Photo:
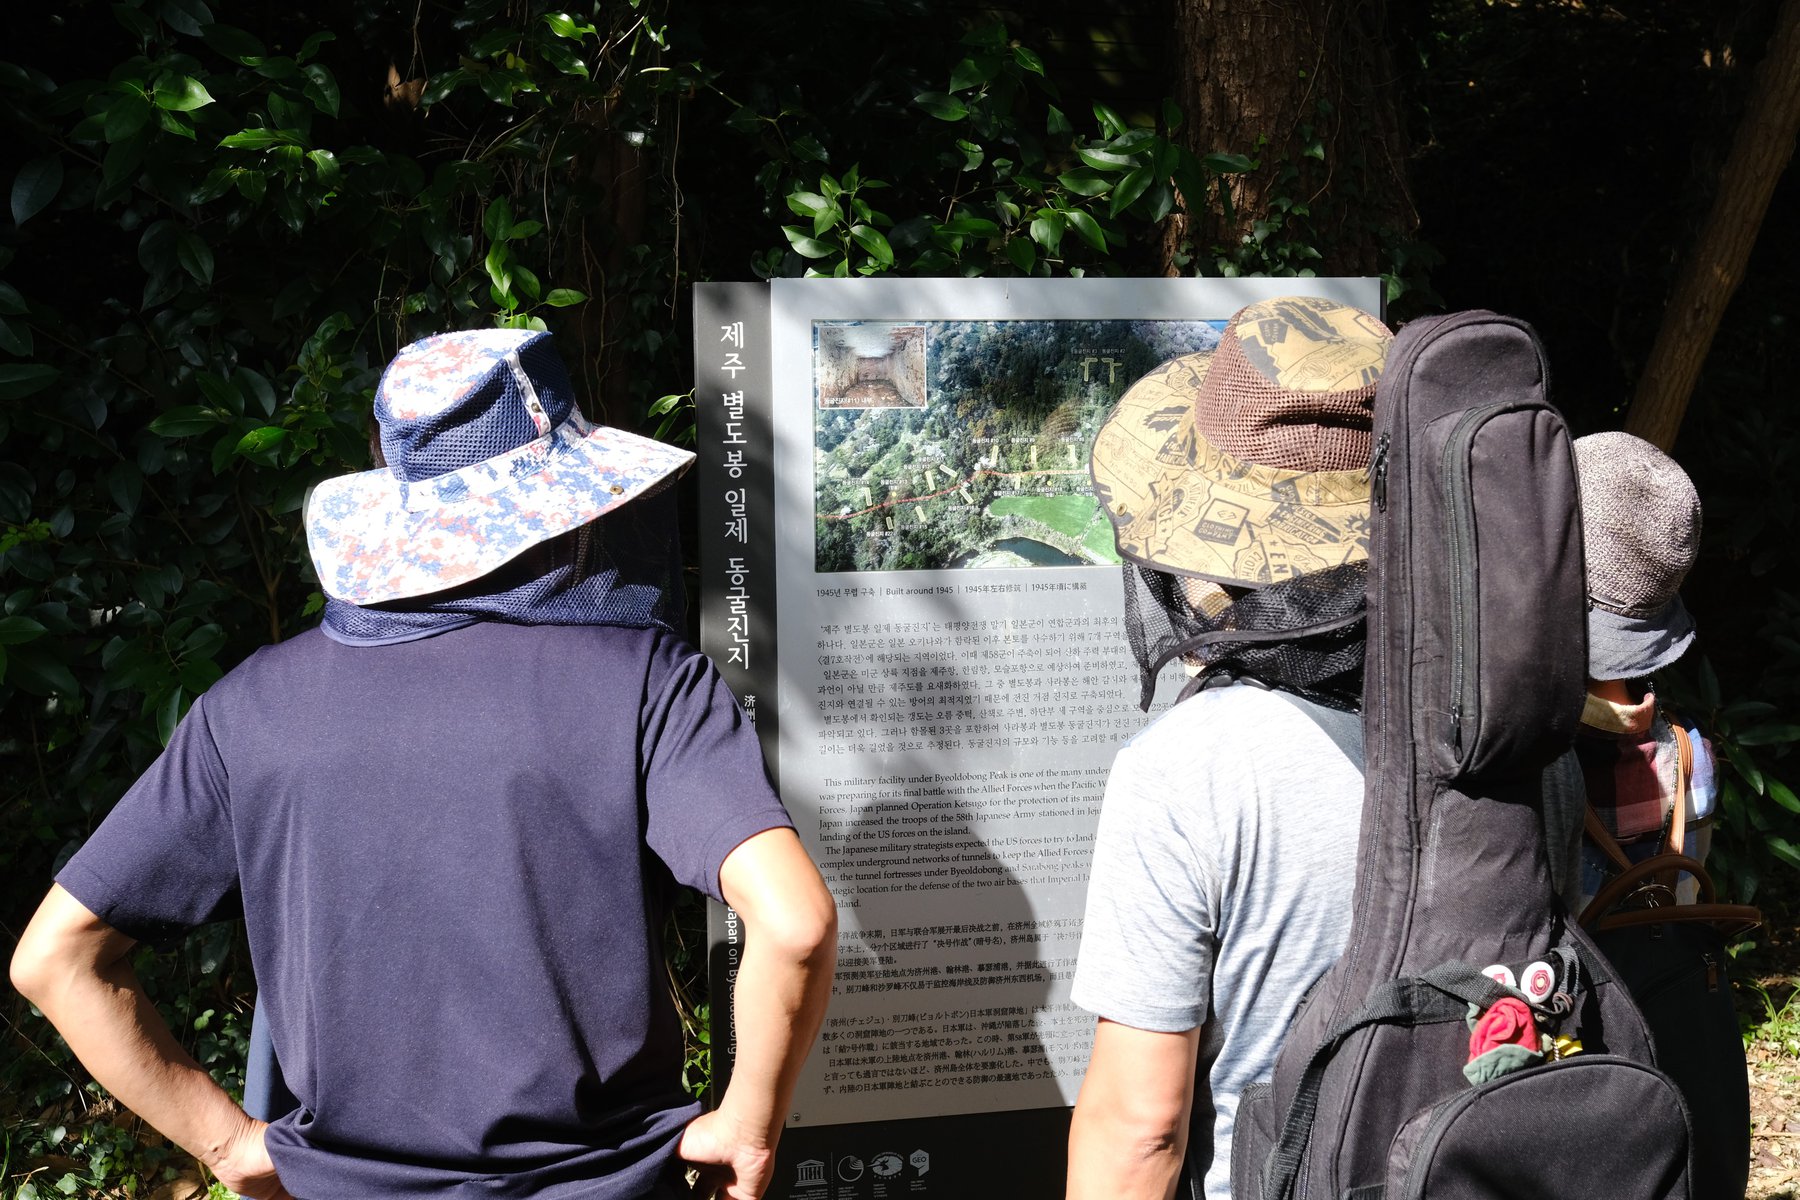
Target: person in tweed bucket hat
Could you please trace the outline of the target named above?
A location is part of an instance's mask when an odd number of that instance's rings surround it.
[[[1091,867],[1085,923],[1071,998],[1099,1018],[1070,1138],[1069,1200],[1167,1197],[1185,1166],[1208,1200],[1229,1200],[1231,1136],[1242,1091],[1269,1072],[1299,999],[1341,951],[1347,937],[1362,798],[1359,716],[1373,401],[1392,335],[1377,317],[1335,300],[1295,295],[1250,304],[1227,321],[1216,344],[1165,363],[1131,385],[1097,435],[1091,461],[1095,495],[1114,526],[1125,570],[1128,633],[1147,705],[1162,665],[1180,658],[1193,676],[1178,702],[1118,751],[1108,780]],[[1188,1147],[1189,1128],[1212,1131],[1205,1143]]]
[[[1701,532],[1701,506],[1692,482],[1674,461],[1651,444],[1626,432],[1607,432],[1576,439],[1574,446],[1579,475],[1589,603],[1589,676],[1605,680],[1644,679],[1676,661],[1691,645],[1695,629],[1677,591],[1697,556]]]
[[[1588,600],[1588,691],[1574,749],[1551,767],[1546,779],[1546,824],[1553,850],[1553,874],[1570,912],[1579,914],[1619,868],[1613,849],[1582,833],[1588,808],[1605,834],[1632,861],[1657,851],[1678,796],[1683,797],[1684,853],[1703,861],[1709,848],[1716,797],[1715,758],[1710,743],[1692,722],[1660,707],[1650,677],[1679,661],[1695,640],[1694,624],[1677,592],[1697,557],[1702,525],[1701,505],[1692,482],[1672,458],[1639,437],[1617,431],[1584,436],[1574,442],[1582,516]],[[1693,880],[1684,876],[1677,898],[1691,902],[1697,889]]]
[[[198,698],[162,753],[64,869],[16,948],[11,978],[64,1033],[97,1079],[244,1197],[581,1197],[587,1200],[690,1196],[687,1172],[751,1198],[765,1190],[794,1078],[822,1019],[835,953],[835,906],[767,779],[756,734],[710,662],[681,640],[672,482],[692,455],[585,419],[549,334],[483,329],[429,337],[398,352],[374,399],[385,466],[321,483],[306,508],[306,530],[327,604],[323,626],[259,651]],[[242,1109],[177,1047],[130,970],[131,947],[240,913],[247,927],[269,1060],[283,1082],[251,1079]],[[658,935],[677,884],[732,904],[751,936],[735,980],[741,1054],[717,1109],[703,1115],[684,1091],[682,1030],[664,984]]]

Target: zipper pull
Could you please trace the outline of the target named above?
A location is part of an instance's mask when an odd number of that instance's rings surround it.
[[[1388,451],[1390,442],[1390,434],[1383,432],[1376,443],[1372,468],[1372,493],[1374,502],[1378,510],[1385,511],[1387,504]]]
[[[1453,751],[1460,754],[1462,747],[1462,715],[1460,703],[1452,704],[1450,711],[1451,743]]]

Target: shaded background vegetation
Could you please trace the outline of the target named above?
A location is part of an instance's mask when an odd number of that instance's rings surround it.
[[[153,756],[191,699],[254,647],[309,627],[321,604],[295,519],[306,486],[366,462],[366,415],[380,365],[412,336],[499,321],[553,328],[594,417],[676,438],[691,436],[688,287],[695,280],[802,274],[1381,273],[1394,316],[1484,306],[1527,318],[1546,338],[1561,403],[1579,433],[1620,426],[1682,258],[1704,214],[1779,6],[1768,0],[1697,6],[1673,0],[1460,0],[1344,6],[1356,28],[1317,31],[1321,71],[1255,84],[1292,102],[1229,129],[1223,100],[1195,82],[1249,78],[1241,44],[1192,42],[1194,0],[1010,8],[944,0],[845,0],[827,5],[619,0],[554,7],[525,0],[203,4],[203,0],[79,1],[11,10],[0,65],[0,181],[11,204],[0,223],[0,943],[7,950],[51,875]],[[1800,710],[1800,602],[1794,589],[1795,321],[1800,242],[1794,182],[1783,182],[1675,444],[1706,502],[1707,539],[1687,591],[1708,657],[1669,687],[1719,732],[1732,766],[1716,856],[1732,889],[1790,916],[1779,873],[1800,863],[1800,803],[1780,781]],[[0,1000],[0,1195],[146,1193],[187,1165],[114,1114],[28,1008]],[[141,965],[179,1030],[228,1081],[240,1057],[253,983],[233,930],[221,926]],[[676,974],[693,990],[693,966],[676,940]]]

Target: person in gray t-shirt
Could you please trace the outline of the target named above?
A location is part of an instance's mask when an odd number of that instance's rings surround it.
[[[1096,843],[1073,1000],[1100,1018],[1071,1131],[1068,1200],[1173,1196],[1186,1160],[1209,1200],[1229,1198],[1231,1132],[1241,1093],[1268,1076],[1301,997],[1342,951],[1348,931],[1362,797],[1360,697],[1373,392],[1392,336],[1372,315],[1335,302],[1298,296],[1252,304],[1228,321],[1216,349],[1173,360],[1131,385],[1099,435],[1093,453],[1094,491],[1115,527],[1128,589],[1127,630],[1142,673],[1146,705],[1161,666],[1179,657],[1194,678],[1179,703],[1120,749],[1109,778]]]

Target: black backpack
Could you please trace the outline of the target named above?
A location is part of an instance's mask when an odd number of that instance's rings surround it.
[[[1690,1125],[1679,1090],[1656,1066],[1645,1022],[1622,983],[1553,897],[1542,830],[1542,767],[1571,744],[1586,690],[1585,588],[1575,469],[1564,420],[1546,400],[1546,363],[1534,333],[1517,320],[1478,311],[1409,323],[1396,338],[1377,394],[1364,710],[1366,791],[1351,928],[1346,949],[1302,1005],[1269,1081],[1242,1096],[1231,1155],[1235,1200],[1474,1200],[1611,1197],[1640,1200],[1690,1196]],[[1540,1030],[1563,1040],[1547,1060],[1472,1086],[1462,1069],[1470,1053],[1470,1016],[1509,996],[1526,1001]],[[1482,973],[1496,964],[1510,968],[1516,987]],[[1527,967],[1547,987],[1525,995]]]

